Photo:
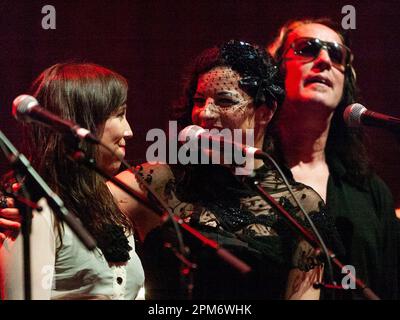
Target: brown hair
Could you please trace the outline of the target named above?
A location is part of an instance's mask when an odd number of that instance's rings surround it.
[[[131,223],[127,218],[118,208],[103,178],[94,172],[68,158],[71,148],[76,147],[77,143],[73,138],[69,139],[63,135],[48,128],[33,123],[27,127],[29,153],[33,165],[56,193],[62,198],[67,208],[76,214],[96,239],[100,238],[106,224],[114,224],[124,227],[126,231],[131,231]],[[108,117],[126,102],[128,86],[125,78],[109,69],[91,63],[61,63],[52,66],[42,72],[34,82],[31,88],[31,94],[36,97],[41,106],[64,119],[68,119],[93,132],[97,132],[101,129]],[[79,146],[88,157],[95,159],[98,147],[86,142],[80,142]]]

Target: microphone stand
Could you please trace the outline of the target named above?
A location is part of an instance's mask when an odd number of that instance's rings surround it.
[[[304,239],[315,249],[320,249],[320,245],[315,237],[309,230],[298,223],[296,219],[292,217],[290,213],[289,213],[268,193],[263,189],[259,182],[252,178],[248,178],[244,181],[250,188],[254,190],[273,208],[280,214],[288,224],[290,228]],[[363,281],[356,277],[350,272],[349,275],[352,281],[354,281],[359,289],[360,289],[365,298],[369,300],[381,300]],[[341,263],[332,250],[328,249],[328,255],[327,259],[331,259],[332,262],[341,270],[343,269],[344,265]],[[261,159],[265,162],[270,162],[270,157],[266,153],[262,152],[257,152],[257,158]]]
[[[29,206],[29,201],[24,203],[20,200],[31,199],[30,195],[27,189],[23,183],[20,182],[24,179],[16,172],[16,180],[20,183],[20,187],[18,193],[22,194],[21,199],[16,201],[16,207],[19,211],[22,217],[21,226],[21,231],[23,238],[23,249],[24,291],[24,300],[32,300],[31,275],[31,251],[30,238],[32,222],[32,209],[34,209],[30,204]]]
[[[8,139],[0,130],[0,147],[16,173],[16,178],[21,186],[19,190],[23,194],[23,198],[17,197],[17,207],[20,211],[23,217],[22,225],[24,261],[24,289],[25,299],[29,301],[32,297],[31,286],[31,272],[30,237],[32,218],[32,209],[37,209],[38,207],[31,204],[30,200],[31,196],[27,189],[40,194],[45,197],[52,211],[61,219],[67,223],[89,250],[96,249],[96,242],[75,216],[65,208],[61,199],[54,193],[31,165],[27,158],[23,154],[19,153],[12,143]]]
[[[164,242],[164,248],[169,249],[181,263],[180,271],[179,276],[180,274],[180,287],[182,292],[181,297],[187,297],[187,300],[192,300],[193,296],[193,290],[194,286],[193,277],[193,270],[197,270],[197,265],[189,260],[174,247],[172,243],[168,242]]]

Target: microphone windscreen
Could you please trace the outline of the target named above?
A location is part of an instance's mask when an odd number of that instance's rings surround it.
[[[349,105],[345,110],[343,114],[343,116],[344,120],[348,126],[353,127],[357,127],[361,125],[361,117],[363,113],[368,110],[364,107],[364,106],[358,103],[356,103]]]
[[[27,95],[23,94],[25,95],[21,95],[14,99],[12,107],[12,114],[17,120],[22,117],[23,117],[25,113],[29,112],[29,110],[31,107],[39,105],[38,101],[33,96]]]

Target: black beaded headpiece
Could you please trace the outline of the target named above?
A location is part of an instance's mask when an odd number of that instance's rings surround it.
[[[220,56],[232,69],[240,73],[242,78],[239,82],[240,87],[253,97],[255,106],[259,106],[263,104],[273,105],[275,101],[280,105],[283,102],[285,93],[284,88],[283,81],[280,77],[277,66],[273,62],[272,58],[263,50],[242,41],[232,40],[222,45],[220,49]]]

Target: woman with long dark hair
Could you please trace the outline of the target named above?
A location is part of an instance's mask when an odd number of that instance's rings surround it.
[[[41,125],[32,123],[27,125],[28,151],[32,164],[54,192],[60,196],[68,209],[74,213],[97,241],[98,249],[91,253],[87,250],[68,226],[54,218],[49,210],[39,213],[35,211],[32,222],[32,295],[33,299],[78,299],[85,298],[134,299],[144,280],[142,265],[135,252],[132,223],[126,215],[121,212],[104,179],[93,171],[69,159],[68,155],[78,147],[89,157],[95,159],[98,166],[109,174],[117,174],[121,162],[106,149],[86,142],[78,142]],[[42,107],[64,119],[68,119],[93,132],[119,156],[124,156],[126,140],[133,135],[126,118],[128,84],[126,80],[120,75],[104,67],[87,63],[65,63],[55,65],[47,69],[34,81],[31,92]],[[16,280],[17,272],[5,274],[6,286],[6,298],[21,298],[22,291]],[[4,244],[2,263],[11,263],[16,254],[12,250],[8,253],[6,248],[12,248],[12,242]]]

